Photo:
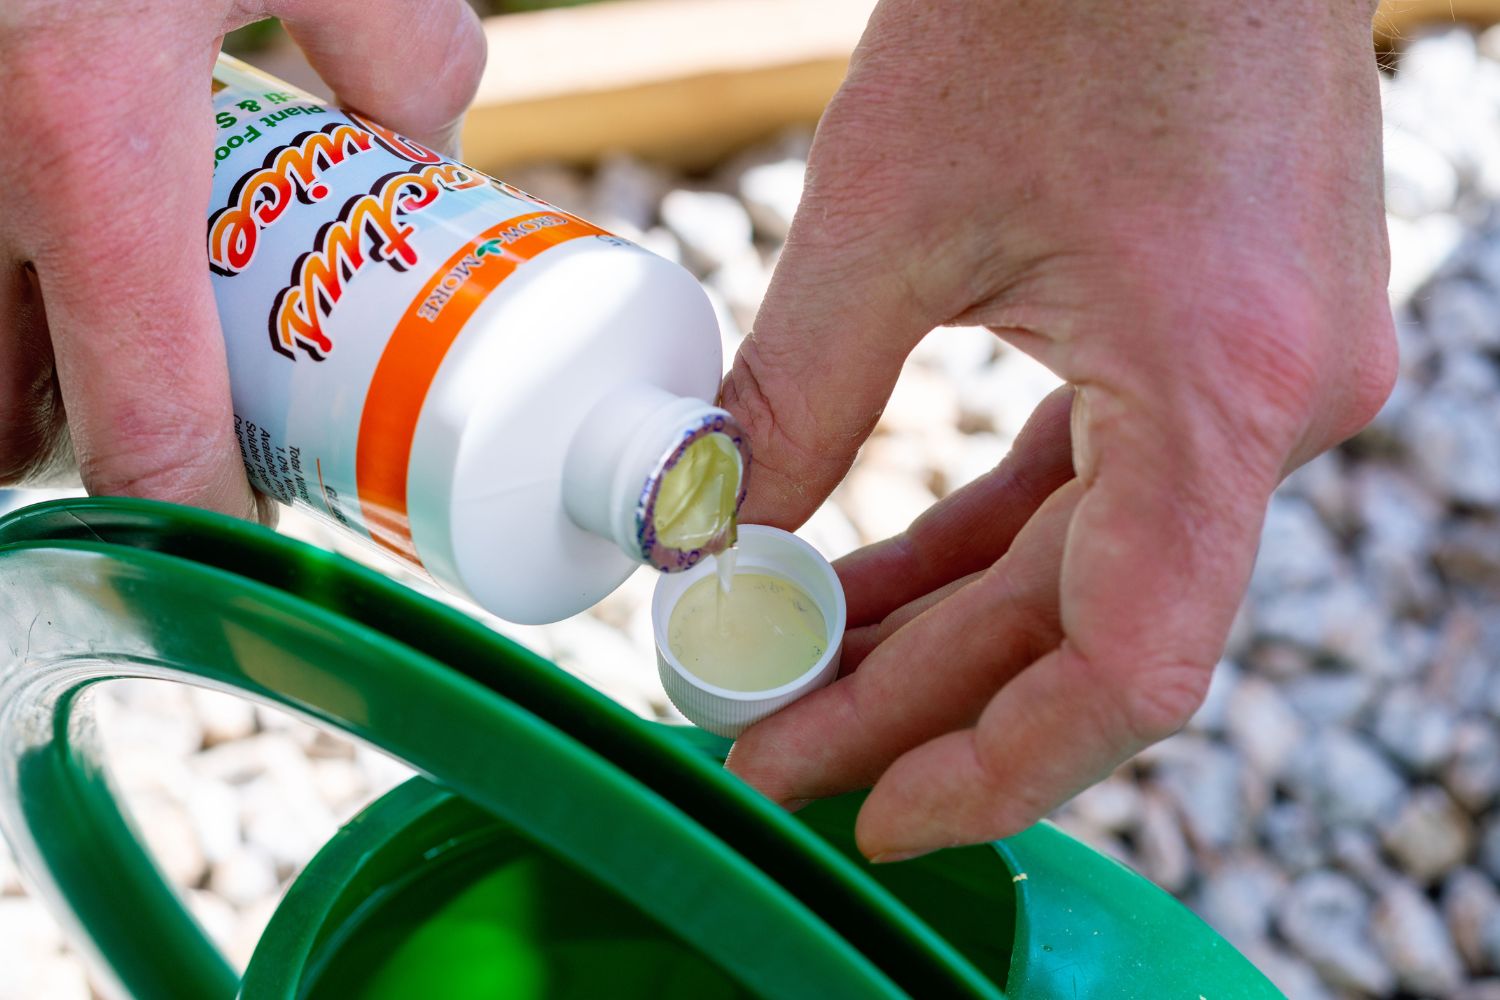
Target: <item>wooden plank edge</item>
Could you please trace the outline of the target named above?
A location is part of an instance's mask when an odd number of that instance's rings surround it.
[[[874,0],[631,0],[487,19],[490,60],[464,127],[464,155],[477,166],[493,172],[541,158],[586,163],[619,150],[689,169],[707,166],[735,149],[796,123],[814,123],[846,74],[849,59]]]
[[[1481,28],[1500,23],[1500,0],[1381,0],[1374,23],[1376,44],[1383,48],[1399,48],[1402,42],[1421,29],[1444,24],[1466,24]]]

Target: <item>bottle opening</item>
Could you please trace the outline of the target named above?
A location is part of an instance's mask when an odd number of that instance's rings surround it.
[[[643,486],[636,517],[637,536],[643,557],[659,570],[676,571],[696,564],[703,556],[720,552],[735,543],[736,513],[745,495],[749,464],[749,445],[742,432],[722,410],[705,415],[661,461]]]

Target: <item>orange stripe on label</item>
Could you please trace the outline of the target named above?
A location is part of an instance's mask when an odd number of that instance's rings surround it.
[[[378,363],[363,406],[357,441],[356,480],[360,503],[370,535],[385,548],[419,563],[410,531],[407,486],[412,445],[422,406],[447,350],[488,294],[525,262],[555,245],[580,237],[608,234],[590,224],[557,211],[542,211],[509,219],[485,230],[447,260],[425,284],[396,325]],[[534,222],[563,221],[530,228]]]

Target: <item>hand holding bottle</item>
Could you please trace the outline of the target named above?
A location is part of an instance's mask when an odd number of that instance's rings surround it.
[[[173,499],[248,517],[257,510],[234,438],[221,334],[203,254],[215,139],[209,77],[220,38],[229,30],[270,15],[280,18],[340,100],[410,135],[439,146],[450,145],[485,60],[479,23],[463,0],[353,2],[309,0],[122,3],[99,0],[7,0],[0,12],[0,386],[0,485],[40,484],[79,472],[90,492]]]

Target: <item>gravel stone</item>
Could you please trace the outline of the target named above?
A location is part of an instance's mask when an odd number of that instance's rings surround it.
[[[210,863],[217,862],[237,851],[242,840],[238,797],[235,789],[226,783],[204,778],[197,778],[190,785],[182,803],[193,832],[205,858]]]
[[[1359,670],[1383,680],[1400,675],[1405,665],[1393,655],[1388,615],[1368,584],[1342,574],[1335,582],[1305,590],[1290,590],[1259,601],[1257,609],[1259,626],[1265,636],[1297,644],[1320,658]]]
[[[1225,659],[1219,662],[1215,668],[1204,700],[1190,720],[1187,727],[1191,731],[1218,734],[1223,732],[1227,723],[1231,700],[1243,672],[1233,661]]]
[[[1411,133],[1398,129],[1390,129],[1385,135],[1385,185],[1387,210],[1394,214],[1409,219],[1420,218],[1431,213],[1448,211],[1453,207],[1459,188],[1458,174],[1452,164],[1441,152]]]
[[[1411,882],[1399,880],[1392,882],[1381,894],[1374,908],[1371,922],[1372,932],[1399,985],[1405,990],[1422,995],[1444,995],[1457,989],[1464,977],[1461,959],[1448,936],[1441,917],[1429,898]]]
[[[1383,853],[1376,833],[1366,828],[1346,825],[1332,827],[1329,834],[1330,858],[1334,866],[1356,878],[1370,891],[1379,892],[1395,875]]]
[[[1452,993],[1450,1000],[1500,1000],[1500,979],[1473,980]]]
[[[950,326],[938,328],[928,333],[919,343],[910,356],[912,361],[935,370],[945,376],[951,384],[984,370],[997,359],[1002,349],[1000,339],[987,328],[976,326]]]
[[[1258,634],[1252,634],[1253,648],[1244,649],[1239,658],[1249,671],[1276,681],[1286,694],[1286,681],[1312,671],[1317,665],[1317,656],[1297,644],[1262,637]],[[1242,616],[1252,622],[1251,629],[1255,627],[1250,616]],[[1232,642],[1228,648],[1236,648]]]
[[[1224,849],[1233,844],[1241,835],[1246,823],[1246,805],[1242,790],[1245,779],[1243,759],[1234,750],[1219,743],[1200,741],[1193,752],[1177,755],[1158,766],[1155,780],[1172,801],[1182,817],[1185,829],[1194,843],[1210,849]]]
[[[207,861],[195,830],[191,815],[181,804],[155,796],[131,803],[131,812],[147,848],[173,886],[184,888],[196,886],[207,872]]]
[[[238,909],[250,906],[260,899],[275,893],[279,884],[275,865],[270,856],[257,848],[245,847],[214,865],[208,876],[207,889]]]
[[[1355,471],[1352,491],[1360,525],[1369,540],[1403,552],[1424,553],[1431,544],[1444,512],[1442,503],[1418,480],[1401,469],[1382,463],[1362,466]]]
[[[1270,930],[1276,903],[1287,887],[1288,879],[1272,862],[1257,853],[1245,852],[1205,873],[1192,902],[1193,909],[1237,947],[1246,948],[1264,940]]]
[[[1500,917],[1500,894],[1489,877],[1474,868],[1458,868],[1447,876],[1441,894],[1441,908],[1450,938],[1469,970],[1475,973],[1484,973],[1491,968],[1485,945],[1485,929]]]
[[[215,944],[222,948],[233,938],[239,922],[238,914],[225,898],[213,891],[202,889],[189,889],[184,895],[189,911]]]
[[[1315,726],[1339,727],[1352,725],[1374,701],[1379,692],[1379,684],[1375,679],[1361,674],[1326,671],[1317,671],[1293,677],[1283,685],[1283,692],[1292,706],[1302,717]]]
[[[1323,827],[1315,810],[1299,802],[1287,802],[1273,805],[1261,819],[1261,833],[1269,853],[1289,874],[1297,875],[1325,864],[1328,856]]]
[[[937,428],[952,428],[958,420],[958,407],[953,394],[942,376],[921,365],[906,364],[879,419],[878,430],[890,433],[918,435],[937,432]]]
[[[800,159],[788,158],[751,167],[741,175],[738,185],[739,195],[749,213],[757,232],[768,239],[780,241],[785,239],[802,196],[806,163]]]
[[[1495,321],[1500,308],[1491,289],[1473,281],[1455,280],[1436,284],[1422,304],[1426,332],[1439,347],[1456,351],[1489,350],[1500,348],[1500,324]]]
[[[234,695],[201,688],[190,688],[189,695],[193,709],[201,724],[203,743],[208,746],[245,738],[256,732],[256,718],[254,705],[245,699]]]
[[[1407,438],[1412,443],[1415,463],[1430,485],[1452,501],[1485,509],[1500,509],[1500,398],[1476,399],[1455,393],[1435,391],[1414,402],[1408,421]]]
[[[1494,880],[1500,883],[1500,813],[1491,812],[1485,819],[1480,833],[1477,854],[1477,859],[1481,868]]]
[[[1492,722],[1475,719],[1461,721],[1455,731],[1452,755],[1443,773],[1443,783],[1456,800],[1472,814],[1480,814],[1493,803],[1500,790],[1500,736]]]
[[[1473,826],[1468,816],[1442,788],[1428,785],[1413,792],[1403,805],[1394,822],[1383,830],[1383,843],[1403,869],[1419,882],[1431,883],[1467,859],[1474,841]]]
[[[1490,519],[1464,518],[1446,525],[1432,555],[1435,564],[1449,580],[1461,584],[1494,587],[1500,586],[1500,523]]]
[[[668,193],[659,204],[662,223],[678,238],[684,250],[684,262],[699,272],[705,274],[723,266],[752,245],[752,224],[744,206],[733,196],[719,192],[678,189]]]
[[[1304,740],[1306,727],[1272,681],[1253,676],[1244,679],[1231,694],[1227,714],[1227,728],[1229,739],[1244,755],[1252,769],[1263,778],[1274,781]]]
[[[1456,722],[1453,712],[1446,705],[1426,697],[1414,686],[1407,685],[1395,688],[1386,694],[1376,712],[1374,732],[1384,749],[1413,773],[1430,774],[1446,760],[1451,752],[1456,734]]]
[[[1279,946],[1268,942],[1258,944],[1242,946],[1241,951],[1286,997],[1298,1000],[1335,1000],[1333,992],[1325,985],[1314,968],[1307,962]]]
[[[635,232],[645,232],[657,222],[658,205],[672,185],[672,178],[666,171],[625,154],[616,153],[604,157],[597,167],[593,178],[591,204],[591,220],[612,231],[627,227]]]
[[[1141,873],[1169,892],[1181,892],[1187,885],[1193,873],[1192,855],[1172,804],[1166,796],[1155,790],[1150,790],[1143,796],[1141,821],[1136,834],[1137,856]]]
[[[1071,803],[1071,808],[1084,820],[1100,830],[1116,833],[1133,829],[1139,824],[1143,812],[1142,793],[1134,783],[1123,777],[1112,777],[1080,793]]]
[[[1408,302],[1456,253],[1465,238],[1465,225],[1452,214],[1434,214],[1415,221],[1405,220],[1397,216],[1387,216],[1392,245],[1390,292],[1392,303],[1398,305]],[[1377,424],[1383,425],[1388,423],[1377,418]]]
[[[1278,493],[1271,498],[1262,531],[1261,544],[1251,580],[1251,593],[1258,597],[1279,595],[1331,585],[1339,574],[1341,562],[1335,543],[1314,506],[1307,501],[1287,494]]]
[[[1293,797],[1319,811],[1326,822],[1336,824],[1374,825],[1393,819],[1404,793],[1404,781],[1386,758],[1365,739],[1357,734],[1337,729],[1324,729],[1311,740],[1305,753],[1293,758],[1287,770],[1286,780]]]
[[[744,247],[709,275],[707,279],[709,286],[720,294],[739,331],[753,330],[760,305],[769,283],[771,272],[763,263],[759,253],[752,247]]]
[[[1277,927],[1293,949],[1314,966],[1325,980],[1335,988],[1356,990],[1377,996],[1388,995],[1395,984],[1395,973],[1367,935],[1370,917],[1370,902],[1359,886],[1347,877],[1327,871],[1307,873],[1292,884],[1277,914]]]
[[[586,181],[578,170],[562,165],[545,163],[533,165],[510,171],[506,181],[541,200],[562,208],[587,206],[591,202]]]
[[[993,380],[985,392],[982,406],[988,410],[989,429],[1008,439],[1014,439],[1042,401],[1062,384],[1058,377],[1039,362],[1018,350],[1004,349],[986,370]]]

